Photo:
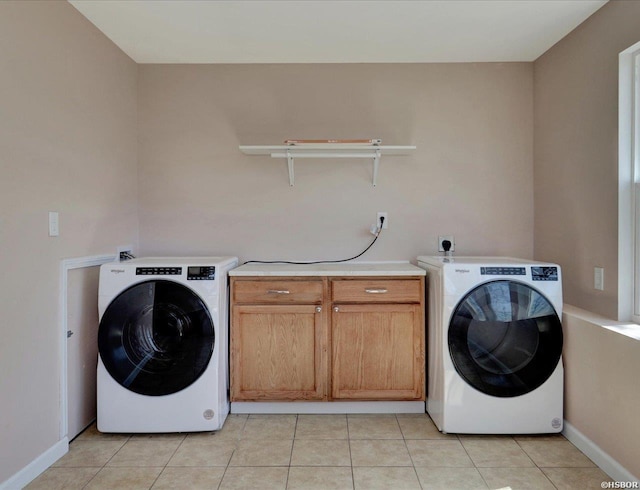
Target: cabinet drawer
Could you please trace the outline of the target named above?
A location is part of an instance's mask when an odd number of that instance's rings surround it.
[[[367,279],[365,280],[336,280],[332,281],[332,286],[333,302],[377,303],[418,303],[421,299],[421,279],[394,280],[384,279],[379,280],[373,279]]]
[[[253,281],[254,280],[237,280],[233,282],[233,300],[238,303],[265,303],[269,304],[274,303],[279,304],[302,303],[321,303],[323,295],[323,285],[322,281],[301,281],[279,280]]]

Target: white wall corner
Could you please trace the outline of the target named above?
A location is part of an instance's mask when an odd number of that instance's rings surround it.
[[[54,463],[68,452],[69,448],[69,439],[65,437],[59,441],[35,459],[30,463],[0,485],[0,490],[20,490],[36,478]]]
[[[568,422],[564,419],[564,427],[562,434],[573,444],[596,464],[601,469],[615,481],[620,482],[639,482],[640,480],[602,449]]]

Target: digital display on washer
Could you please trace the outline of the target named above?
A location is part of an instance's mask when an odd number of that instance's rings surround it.
[[[526,271],[524,267],[481,267],[480,270],[481,275],[525,275]]]
[[[215,280],[215,266],[190,266],[187,270],[187,280]]]
[[[558,268],[550,266],[537,266],[532,268],[531,266],[532,280],[537,281],[558,281]]]

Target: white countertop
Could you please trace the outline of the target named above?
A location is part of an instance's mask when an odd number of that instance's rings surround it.
[[[324,264],[265,264],[251,263],[242,265],[228,272],[230,276],[424,276],[426,271],[407,262],[371,262],[369,263],[346,263]]]

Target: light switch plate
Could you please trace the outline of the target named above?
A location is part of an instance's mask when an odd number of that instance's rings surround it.
[[[49,236],[51,237],[55,237],[59,236],[59,216],[58,212],[52,211],[53,212],[49,212]]]
[[[604,290],[604,269],[601,267],[594,267],[594,289],[599,290]]]

